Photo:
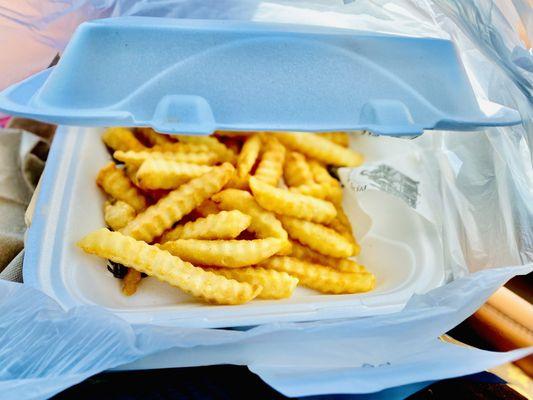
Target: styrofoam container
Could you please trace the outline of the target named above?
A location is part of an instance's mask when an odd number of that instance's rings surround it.
[[[254,300],[247,304],[235,306],[218,306],[203,304],[177,289],[150,277],[145,278],[137,293],[129,298],[120,291],[120,281],[110,274],[103,259],[85,254],[75,243],[88,233],[105,225],[102,212],[104,197],[95,184],[95,178],[99,169],[111,158],[100,138],[102,129],[90,128],[60,127],[56,134],[41,185],[41,189],[27,239],[24,267],[24,282],[42,290],[67,308],[82,304],[95,304],[104,307],[130,322],[175,326],[202,327],[230,327],[252,325],[281,321],[302,321],[374,315],[399,311],[413,294],[427,292],[443,283],[444,273],[441,246],[437,232],[431,224],[400,200],[391,196],[380,196],[375,192],[358,193],[356,197],[346,189],[344,206],[363,250],[357,260],[377,276],[376,289],[369,293],[346,295],[327,295],[299,287],[290,299],[278,300]]]

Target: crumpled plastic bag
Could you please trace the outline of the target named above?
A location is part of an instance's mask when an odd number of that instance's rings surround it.
[[[3,6],[0,13],[6,27],[19,35],[11,50],[24,48],[24,40],[32,44],[27,53],[14,52],[0,86],[4,86],[40,70],[63,48],[76,25],[83,20],[106,16],[131,15],[165,16],[179,18],[227,18],[329,25],[390,33],[449,38],[457,45],[477,96],[518,109],[524,121],[520,126],[488,129],[471,133],[431,132],[412,141],[428,177],[430,210],[416,209],[433,224],[441,234],[448,284],[424,294],[414,296],[403,311],[393,314],[352,320],[272,324],[245,329],[186,329],[151,326],[132,326],[99,307],[87,306],[64,311],[55,302],[36,290],[19,284],[0,282],[0,390],[4,398],[45,398],[100,371],[130,363],[129,368],[157,365],[156,357],[164,356],[169,367],[229,363],[246,365],[274,388],[291,397],[328,393],[369,393],[400,385],[446,378],[476,372],[532,353],[532,348],[503,353],[489,352],[440,342],[438,337],[472,314],[491,293],[514,275],[530,273],[533,268],[533,174],[531,167],[532,122],[530,52],[524,49],[514,24],[520,19],[521,0],[512,2],[518,17],[513,20],[495,2],[386,0],[348,2],[314,1],[268,1],[214,0],[201,2],[186,0],[147,1],[75,0],[60,2],[27,0],[18,14]]]

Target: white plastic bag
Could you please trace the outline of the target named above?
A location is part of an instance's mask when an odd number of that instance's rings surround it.
[[[494,353],[442,343],[437,338],[474,312],[492,292],[514,275],[531,272],[533,265],[533,173],[531,167],[532,116],[531,103],[531,55],[522,46],[515,29],[494,2],[401,0],[395,2],[384,0],[348,2],[314,1],[177,0],[151,1],[74,0],[63,2],[29,0],[22,4],[4,5],[0,10],[4,33],[11,36],[11,61],[3,64],[3,87],[46,66],[56,53],[61,51],[76,25],[85,19],[122,15],[145,15],[181,18],[226,18],[331,25],[399,34],[450,38],[456,43],[477,95],[519,109],[525,122],[520,126],[465,133],[431,132],[410,142],[413,151],[420,155],[427,184],[423,202],[414,208],[441,232],[449,284],[425,294],[414,296],[401,313],[353,320],[265,325],[245,330],[181,329],[130,325],[98,307],[79,307],[65,312],[40,292],[22,285],[0,281],[0,389],[4,398],[45,398],[98,372],[170,349],[175,366],[233,363],[245,365],[282,393],[293,396],[329,393],[367,393],[399,385],[445,378],[479,371],[531,353],[531,348],[505,353]],[[348,171],[344,181],[357,180],[357,171]],[[397,162],[389,153],[375,163]],[[30,53],[14,51],[29,46]]]

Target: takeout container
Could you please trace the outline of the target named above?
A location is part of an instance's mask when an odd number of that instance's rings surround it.
[[[151,126],[162,132],[210,133],[216,129],[243,130],[290,130],[313,131],[368,129],[379,134],[416,135],[427,129],[467,130],[483,126],[511,125],[521,121],[516,110],[476,99],[451,41],[362,34],[350,30],[224,21],[197,21],[142,18],[121,18],[82,24],[58,64],[0,93],[0,110],[65,125],[82,125],[88,128],[59,127],[41,184],[41,191],[27,241],[24,268],[24,281],[45,291],[67,309],[79,304],[99,304],[132,323],[198,327],[231,327],[279,321],[301,321],[373,315],[401,310],[413,293],[423,293],[444,283],[442,251],[438,233],[422,217],[398,199],[386,197],[377,201],[373,192],[355,194],[345,188],[345,207],[363,251],[357,259],[377,276],[377,286],[371,293],[348,295],[325,295],[298,288],[292,298],[278,301],[256,300],[240,306],[216,306],[201,304],[166,284],[147,277],[135,297],[123,297],[118,282],[105,268],[105,261],[86,255],[74,245],[83,235],[103,225],[102,198],[93,178],[110,157],[100,139],[102,129],[91,126]],[[352,146],[358,146],[354,135]]]

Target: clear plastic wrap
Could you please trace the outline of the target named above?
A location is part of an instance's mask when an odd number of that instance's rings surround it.
[[[329,393],[368,393],[395,386],[473,373],[532,353],[532,348],[505,353],[495,353],[443,343],[437,338],[475,311],[495,289],[515,275],[529,273],[533,268],[533,190],[532,151],[533,129],[531,98],[531,54],[520,41],[516,24],[526,3],[519,0],[501,7],[495,2],[421,0],[336,2],[326,1],[147,1],[119,1],[104,0],[56,2],[35,0],[0,8],[4,32],[16,38],[11,49],[30,49],[23,53],[12,52],[10,63],[4,62],[2,88],[43,68],[64,47],[73,29],[83,20],[104,16],[143,15],[183,18],[210,18],[312,23],[410,35],[450,38],[456,43],[477,95],[520,110],[523,125],[472,132],[429,132],[405,145],[420,161],[420,170],[414,178],[427,182],[422,199],[413,207],[440,231],[449,283],[426,294],[413,297],[403,312],[354,320],[274,324],[239,330],[185,329],[130,325],[98,307],[79,307],[65,311],[40,292],[22,285],[0,281],[0,389],[4,398],[45,398],[93,374],[138,360],[132,367],[149,366],[151,357],[168,350],[174,366],[232,363],[246,365],[274,388],[289,396]],[[398,163],[396,155],[384,152],[383,157],[363,167]],[[346,172],[345,182],[360,180],[357,170]]]

